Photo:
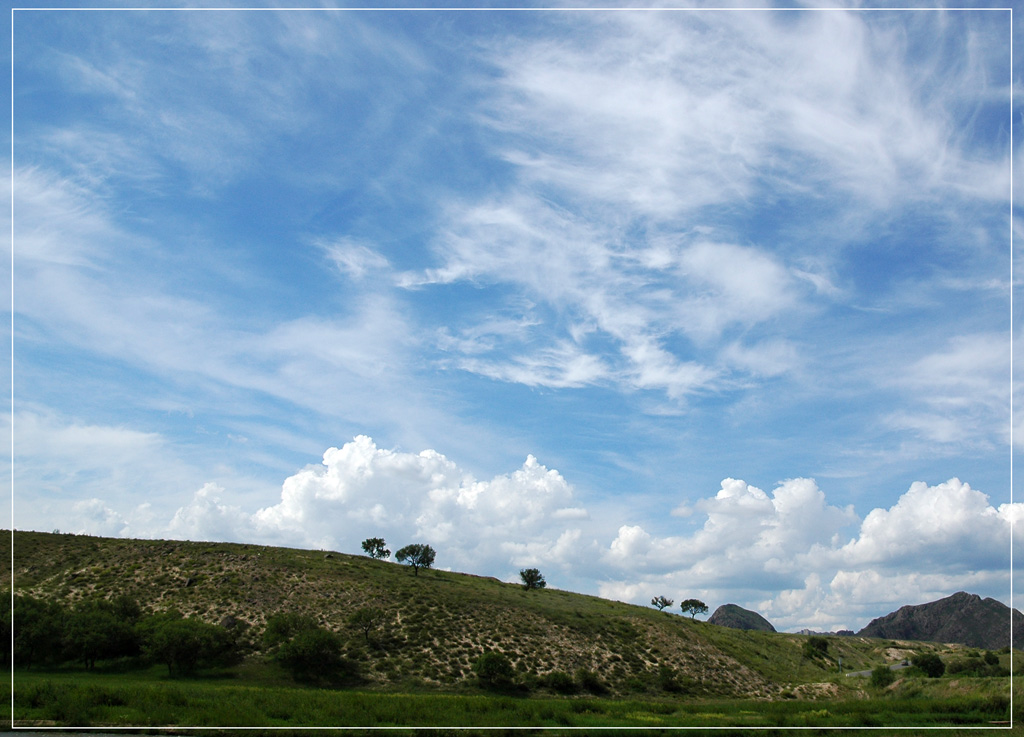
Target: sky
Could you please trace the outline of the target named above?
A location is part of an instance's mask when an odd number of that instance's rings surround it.
[[[645,605],[656,595],[755,608],[781,631],[857,629],[892,610],[965,590],[1010,603],[1011,524],[1024,507],[1012,501],[1011,461],[1024,436],[1012,430],[1012,264],[1013,204],[1011,25],[1009,10],[719,9],[437,10],[16,10],[13,14],[13,144],[8,159],[11,317],[13,527],[109,536],[250,542],[357,553],[367,537],[434,546],[437,567],[517,581],[520,568],[539,567],[550,586]]]

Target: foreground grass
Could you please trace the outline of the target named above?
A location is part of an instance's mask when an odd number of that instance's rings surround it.
[[[14,688],[14,718],[16,726],[102,727],[335,727],[431,727],[638,728],[685,727],[813,727],[833,729],[848,727],[987,727],[1009,719],[1008,688],[991,688],[956,695],[939,683],[930,689],[896,690],[867,699],[754,701],[717,699],[699,700],[526,697],[478,693],[403,693],[243,683],[230,676],[171,681],[155,670],[143,673],[89,674],[57,671],[16,673]]]

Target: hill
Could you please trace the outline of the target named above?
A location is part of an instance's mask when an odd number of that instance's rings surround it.
[[[394,688],[456,688],[476,682],[472,666],[485,651],[501,651],[510,659],[520,680],[536,682],[557,672],[580,684],[594,683],[593,673],[611,694],[672,692],[708,696],[774,698],[784,693],[804,697],[836,687],[822,682],[836,672],[839,657],[846,669],[865,669],[907,654],[905,649],[893,656],[891,644],[860,637],[831,638],[827,657],[805,658],[805,637],[792,634],[736,630],[653,609],[550,588],[531,591],[490,578],[430,569],[414,576],[407,566],[343,553],[224,543],[121,539],[18,531],[13,534],[15,591],[72,605],[91,597],[109,598],[126,593],[150,613],[172,608],[214,624],[232,621],[247,626],[259,657],[260,634],[269,616],[286,611],[313,615],[324,626],[343,635],[344,656],[367,685]],[[370,637],[350,622],[350,617],[365,606],[384,609],[385,619]],[[11,561],[11,534],[0,534],[0,567]]]
[[[711,624],[742,630],[749,630],[771,632],[777,632],[772,624],[757,612],[751,611],[734,604],[726,604],[717,608],[707,621]]]
[[[863,637],[921,640],[945,643],[953,643],[989,649],[999,649],[1010,645],[1011,609],[999,601],[964,592],[959,592],[948,597],[926,604],[905,606],[890,614],[873,620],[856,634]],[[1015,642],[1024,642],[1024,614],[1012,609],[1013,633]]]

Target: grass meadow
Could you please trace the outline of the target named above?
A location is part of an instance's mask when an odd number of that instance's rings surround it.
[[[141,731],[168,727],[263,728],[268,732],[290,728],[394,728],[394,733],[424,734],[409,727],[434,729],[484,727],[495,729],[516,727],[515,733],[565,728],[621,728],[636,734],[656,734],[660,728],[716,727],[716,734],[732,733],[729,727],[758,729],[823,728],[826,732],[852,727],[957,727],[1007,729],[1010,702],[1006,679],[981,679],[977,682],[917,682],[863,699],[850,694],[827,700],[769,700],[668,698],[636,699],[499,694],[480,692],[410,692],[322,688],[289,684],[269,672],[258,676],[226,671],[191,679],[169,679],[161,668],[146,671],[85,673],[68,670],[16,672],[14,682],[14,725],[20,727],[130,727]]]

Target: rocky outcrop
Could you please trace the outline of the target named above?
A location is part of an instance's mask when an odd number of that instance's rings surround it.
[[[772,624],[758,613],[743,608],[734,604],[726,604],[717,608],[707,621],[711,624],[743,630],[752,630],[772,632],[776,631]]]
[[[1014,643],[1024,642],[1024,616],[1017,610],[1013,610],[997,600],[959,591],[952,596],[925,604],[902,607],[894,612],[871,621],[867,626],[858,632],[859,636],[952,643],[988,649],[1000,649],[1010,644],[1010,623],[1012,618]]]

